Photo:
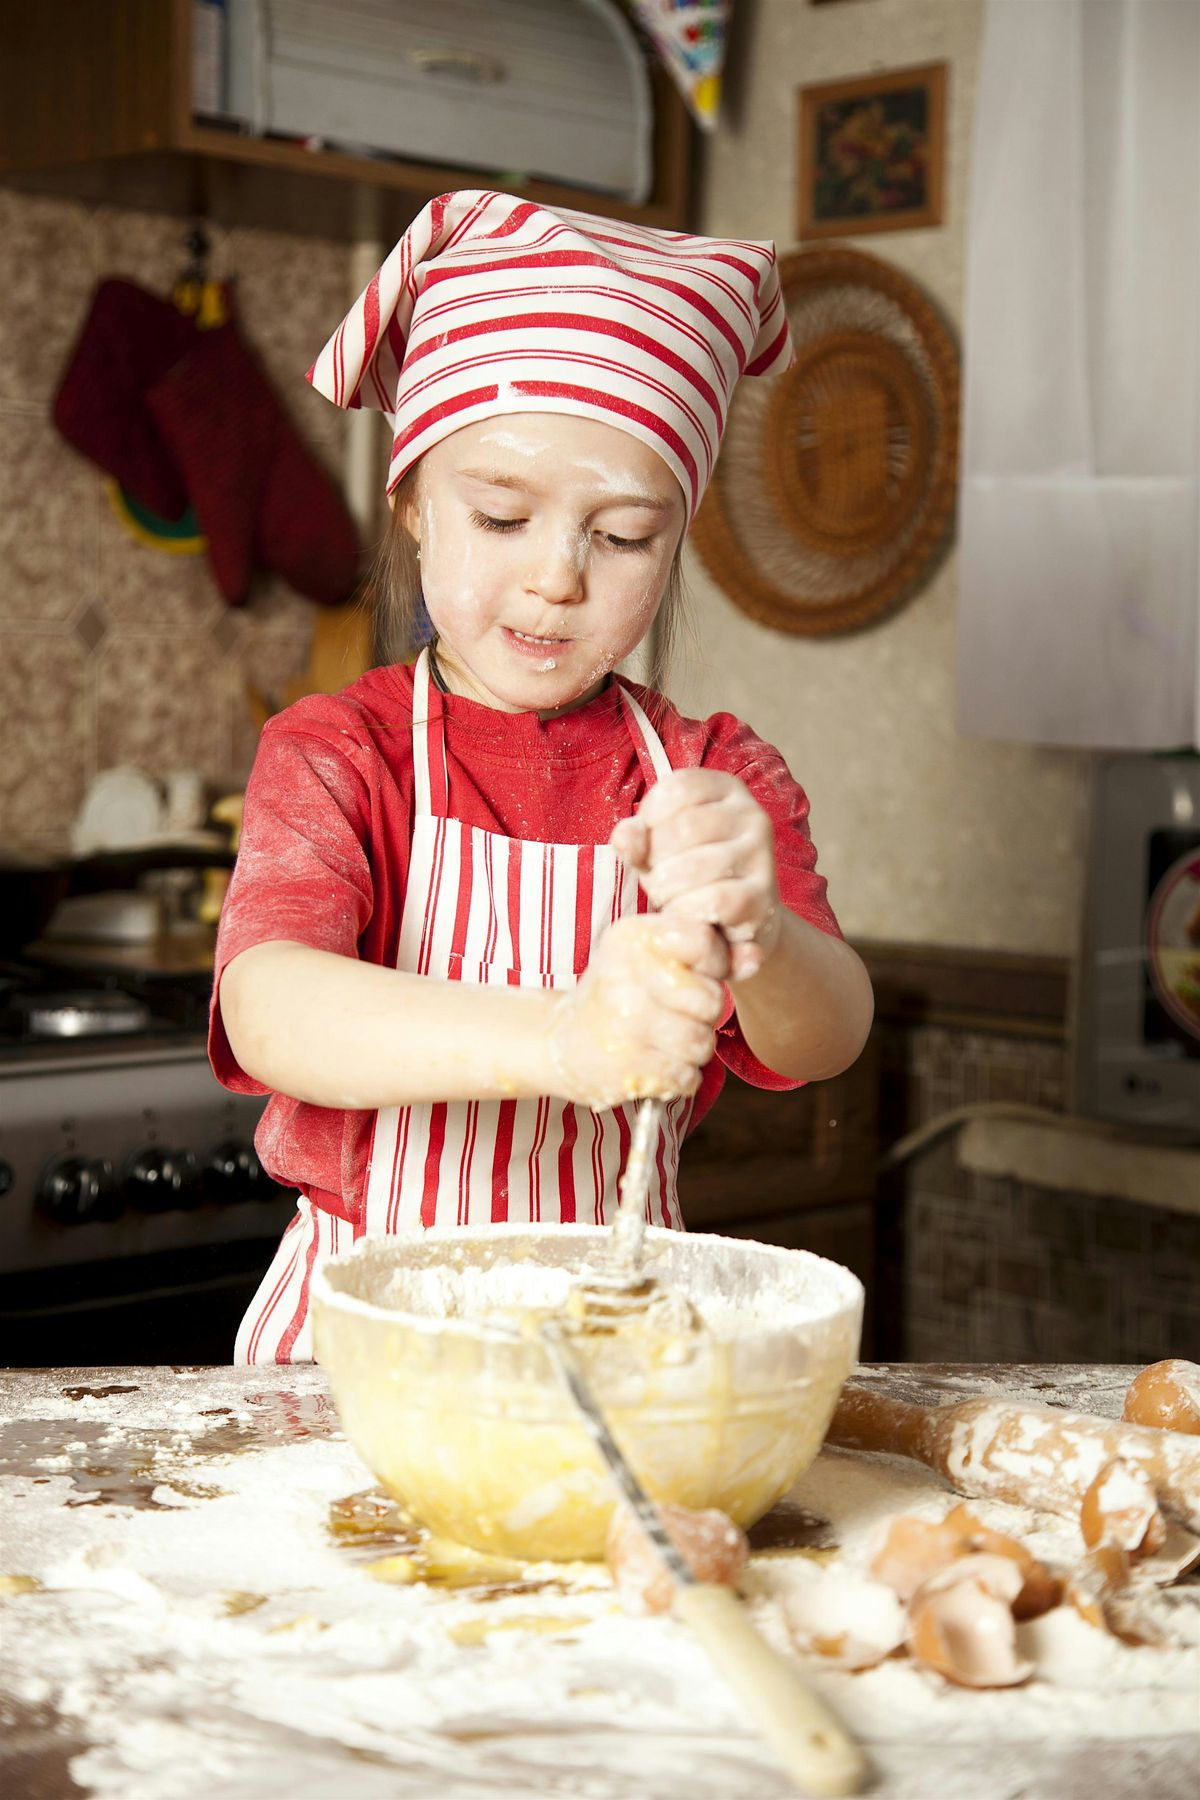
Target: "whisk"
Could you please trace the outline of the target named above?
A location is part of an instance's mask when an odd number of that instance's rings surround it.
[[[655,1153],[669,1101],[658,1097],[644,1097],[639,1103],[628,1157],[619,1187],[619,1207],[610,1232],[607,1253],[599,1267],[589,1269],[566,1303],[567,1321],[586,1334],[616,1330],[623,1321],[650,1314],[649,1323],[681,1331],[699,1328],[702,1322],[697,1311],[678,1289],[664,1286],[642,1272],[646,1206]]]
[[[598,1267],[588,1269],[567,1302],[567,1322],[586,1334],[615,1331],[622,1323],[642,1315],[653,1315],[651,1321],[683,1330],[697,1326],[700,1317],[680,1290],[664,1286],[642,1271],[647,1199],[655,1152],[667,1104],[659,1098],[646,1098],[639,1103],[628,1159],[620,1182],[618,1210],[610,1231],[607,1253]]]

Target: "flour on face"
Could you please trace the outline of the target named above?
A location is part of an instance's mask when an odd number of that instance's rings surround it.
[[[465,427],[430,450],[421,463],[418,495],[407,524],[420,543],[423,599],[438,635],[439,660],[450,688],[502,710],[557,713],[586,702],[647,634],[661,602],[685,520],[685,500],[673,473],[649,446],[617,427],[564,414],[525,413]]]

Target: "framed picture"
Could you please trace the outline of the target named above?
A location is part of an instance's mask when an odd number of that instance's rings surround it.
[[[854,236],[864,233],[936,226],[942,222],[946,64],[936,63],[853,79],[811,85],[798,89],[800,146],[797,234],[801,240]]]

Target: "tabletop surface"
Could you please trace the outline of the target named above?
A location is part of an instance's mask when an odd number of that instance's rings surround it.
[[[0,1382],[0,1791],[34,1800],[93,1793],[128,1800],[396,1800],[400,1796],[571,1796],[578,1800],[779,1800],[795,1793],[696,1646],[675,1621],[624,1613],[602,1568],[537,1566],[463,1584],[385,1579],[410,1543],[344,1436],[319,1368],[8,1370]],[[904,1659],[855,1676],[801,1666],[869,1747],[879,1800],[1193,1800],[1199,1771],[1200,1629],[1163,1646],[1128,1648],[1061,1607],[1046,1617],[1035,1678],[1019,1689],[979,1692],[953,1687]],[[782,1647],[789,1644],[781,1596],[848,1540],[868,1510],[944,1512],[953,1500],[938,1478],[912,1464],[828,1450],[757,1530],[744,1592],[761,1629]],[[929,1404],[1000,1394],[1117,1418],[1133,1370],[1113,1367],[898,1365],[859,1372],[897,1397]],[[1193,1577],[1171,1592],[1178,1619],[1200,1620],[1200,1586]],[[1069,1558],[1063,1523],[1034,1515],[1052,1549]],[[1002,1529],[1004,1507],[978,1508]]]

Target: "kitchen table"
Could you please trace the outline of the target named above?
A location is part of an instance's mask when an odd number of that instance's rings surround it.
[[[584,1800],[783,1800],[793,1792],[692,1640],[671,1619],[634,1617],[619,1608],[603,1569],[540,1565],[481,1578],[443,1567],[436,1582],[412,1581],[411,1540],[343,1436],[320,1369],[304,1367],[71,1369],[0,1373],[0,1791],[29,1800],[93,1793],[128,1800],[397,1800],[397,1796],[572,1796]],[[879,1800],[1189,1800],[1196,1794],[1200,1589],[1193,1578],[1172,1590],[1172,1646],[1127,1647],[1063,1607],[1045,1618],[1034,1678],[1020,1688],[982,1693],[952,1687],[901,1656],[857,1676],[802,1665],[869,1747]],[[950,1500],[939,1479],[914,1465],[829,1449],[758,1529],[744,1591],[764,1632],[786,1645],[786,1583],[812,1574],[873,1510],[943,1512]],[[941,1401],[996,1391],[1117,1417],[1132,1370],[1107,1367],[906,1367],[873,1373],[903,1397]],[[1068,1529],[1038,1514],[1039,1528]]]

